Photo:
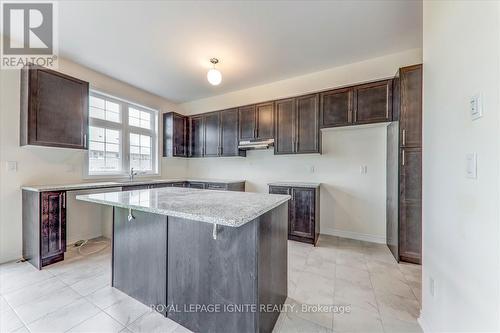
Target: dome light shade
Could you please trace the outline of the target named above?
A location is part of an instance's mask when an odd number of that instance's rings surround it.
[[[210,84],[214,85],[218,85],[220,84],[222,80],[222,76],[220,71],[214,68],[211,68],[207,73],[207,79]]]
[[[209,59],[211,60],[209,61],[213,64],[213,68],[208,71],[207,74],[207,79],[209,83],[215,86],[220,84],[222,80],[222,76],[220,71],[215,68],[215,65],[220,61],[216,58]]]

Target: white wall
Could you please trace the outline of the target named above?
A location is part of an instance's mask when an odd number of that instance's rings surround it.
[[[298,155],[274,156],[272,150],[264,151],[249,151],[247,158],[207,158],[186,160],[188,173],[188,177],[246,179],[248,191],[268,192],[267,183],[271,181],[314,181],[323,183],[321,191],[321,233],[325,233],[385,243],[386,207],[386,124],[322,130],[323,155]],[[393,77],[399,67],[418,63],[422,61],[420,49],[386,56],[289,79],[209,98],[182,104],[180,105],[188,115],[216,110],[252,103],[297,95],[313,91],[384,78]],[[360,165],[367,165],[368,174],[360,174]],[[169,175],[169,168],[164,168],[165,174]],[[311,173],[311,166],[316,170]]]
[[[0,70],[0,234],[0,263],[20,257],[22,252],[21,203],[21,195],[20,186],[30,184],[51,184],[77,182],[82,182],[84,159],[84,152],[79,150],[37,147],[19,147],[19,141],[20,72],[16,70]],[[177,106],[161,98],[61,58],[59,71],[89,81],[92,88],[120,97],[163,111],[169,111],[176,110]],[[18,161],[18,172],[7,171],[6,161]]]
[[[499,72],[500,48],[499,21],[500,11],[498,2],[476,1],[424,1],[424,34],[423,47],[424,69],[423,200],[423,304],[420,322],[426,331],[500,331],[499,319],[500,315],[499,242],[500,236],[499,221]],[[484,117],[472,122],[468,113],[469,98],[479,92],[483,93]],[[478,152],[478,179],[466,179],[465,174],[465,155],[470,152]],[[435,280],[435,297],[430,294],[430,278]]]

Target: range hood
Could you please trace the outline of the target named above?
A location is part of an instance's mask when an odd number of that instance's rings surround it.
[[[238,147],[238,149],[243,150],[252,150],[263,149],[267,149],[272,146],[274,146],[274,139],[268,139],[264,140],[248,140],[240,141]]]

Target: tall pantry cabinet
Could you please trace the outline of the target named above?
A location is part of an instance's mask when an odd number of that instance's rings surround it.
[[[422,65],[415,65],[401,68],[395,76],[393,84],[393,122],[388,126],[387,133],[387,244],[396,260],[421,264],[422,240]]]

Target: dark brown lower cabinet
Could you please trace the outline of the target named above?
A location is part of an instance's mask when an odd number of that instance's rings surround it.
[[[316,244],[320,232],[319,187],[298,187],[269,185],[269,193],[274,194],[282,194],[289,195],[293,198],[289,201],[288,234],[288,239],[312,244]]]
[[[400,179],[399,235],[399,256],[402,261],[417,263],[421,264],[421,243],[422,237],[421,233],[422,209],[422,152],[421,148],[402,148],[400,152],[401,156]]]
[[[64,253],[66,250],[66,191],[44,192],[35,192],[23,190],[22,194],[23,198],[23,258],[31,263],[39,269],[53,263],[64,260]]]

